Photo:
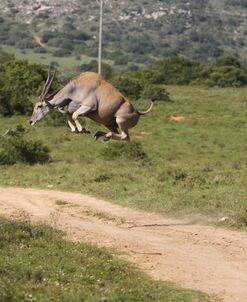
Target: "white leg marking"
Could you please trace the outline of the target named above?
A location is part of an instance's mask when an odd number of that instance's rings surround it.
[[[82,132],[83,128],[79,121],[77,119],[73,121],[75,122],[78,132]]]

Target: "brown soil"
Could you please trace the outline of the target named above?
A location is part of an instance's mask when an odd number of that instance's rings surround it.
[[[171,115],[169,118],[170,121],[179,121],[177,122],[182,121],[186,119],[184,116],[177,116]]]
[[[69,239],[89,242],[104,247],[116,249],[121,257],[130,261],[146,272],[153,278],[172,281],[183,287],[199,290],[222,297],[224,301],[233,302],[242,302],[247,301],[247,237],[246,233],[217,228],[187,221],[180,221],[153,214],[122,207],[108,202],[80,194],[45,190],[13,188],[0,188],[0,214],[15,218],[28,216],[32,221],[44,221],[66,232]]]
[[[37,36],[34,36],[35,42],[41,47],[45,47],[45,44],[43,44],[41,38]]]

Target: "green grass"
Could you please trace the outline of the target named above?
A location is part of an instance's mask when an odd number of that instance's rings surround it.
[[[85,301],[89,302],[104,301],[138,301],[187,302],[191,301],[202,302],[211,301],[209,297],[203,293],[177,288],[171,283],[153,281],[145,275],[125,262],[116,259],[106,250],[79,243],[73,243],[63,240],[61,234],[44,225],[31,226],[29,222],[12,222],[0,217],[0,302],[15,301]]]
[[[52,184],[54,189],[81,192],[104,198],[125,206],[132,206],[146,210],[175,216],[200,215],[211,218],[216,222],[221,217],[225,216],[229,217],[223,224],[239,228],[247,228],[247,144],[246,140],[247,116],[247,89],[211,89],[196,87],[183,87],[167,86],[172,102],[155,104],[154,109],[148,116],[142,117],[138,125],[131,131],[132,143],[128,144],[116,142],[93,142],[93,135],[78,135],[70,133],[66,125],[59,127],[49,125],[44,121],[29,130],[28,137],[41,139],[52,151],[53,162],[48,164],[30,166],[22,164],[0,167],[0,185],[46,188]],[[0,132],[21,122],[28,127],[28,118],[15,117],[10,119],[0,118]],[[180,122],[169,121],[169,115],[183,115],[186,119]],[[93,132],[104,128],[88,120],[87,126]],[[148,102],[135,105],[140,109],[148,107]]]
[[[45,65],[49,65],[52,62],[56,61],[59,65],[59,69],[64,69],[75,70],[76,66],[78,66],[82,64],[88,63],[92,60],[95,60],[96,58],[83,55],[80,56],[80,59],[76,59],[78,58],[72,56],[64,57],[56,57],[51,53],[43,53],[45,54],[36,53],[31,49],[26,49],[24,53],[21,49],[19,49],[12,46],[2,45],[1,44],[1,48],[7,53],[10,54],[14,54],[17,59],[23,60],[27,60],[32,63],[37,63]],[[108,60],[103,61],[108,64],[112,64],[112,62]]]

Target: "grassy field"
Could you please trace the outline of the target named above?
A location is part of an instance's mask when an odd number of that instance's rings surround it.
[[[0,185],[48,188],[80,192],[98,196],[125,206],[132,206],[146,210],[180,217],[201,215],[216,222],[222,217],[228,217],[222,224],[239,228],[247,228],[247,154],[246,130],[247,124],[247,89],[211,89],[196,87],[181,87],[167,86],[172,102],[154,104],[154,110],[147,116],[142,118],[138,125],[131,132],[132,142],[128,144],[116,142],[93,141],[93,135],[96,130],[103,130],[103,127],[88,120],[87,125],[92,131],[92,135],[78,135],[70,133],[66,126],[57,127],[50,125],[44,121],[32,128],[28,128],[28,119],[22,117],[8,118],[0,118],[0,132],[21,123],[29,129],[27,137],[40,139],[50,148],[53,162],[42,165],[36,165],[32,166],[21,164],[0,167]],[[171,115],[184,115],[185,120],[178,122],[168,120]],[[148,101],[135,105],[140,109],[148,107]]]
[[[63,240],[61,234],[46,226],[31,226],[29,222],[11,222],[0,217],[0,298],[1,302],[14,301],[85,301],[89,302],[104,301],[133,301],[192,302],[200,302],[212,301],[209,297],[203,293],[180,289],[169,283],[153,281],[149,278],[125,262],[114,259],[110,253],[105,250],[83,244],[72,243]]]

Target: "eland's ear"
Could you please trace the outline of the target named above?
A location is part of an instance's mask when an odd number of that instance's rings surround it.
[[[44,101],[47,105],[49,109],[53,109],[57,106],[52,105],[49,101],[45,99]]]

